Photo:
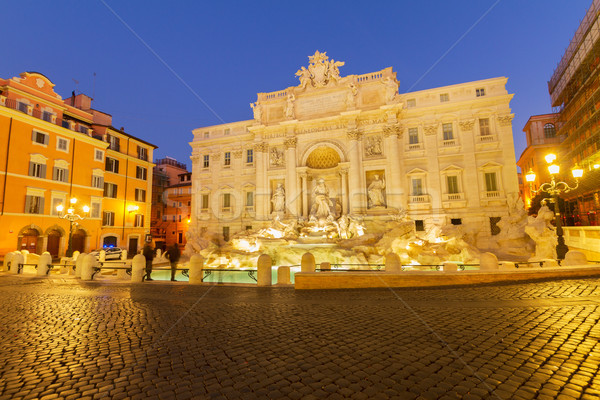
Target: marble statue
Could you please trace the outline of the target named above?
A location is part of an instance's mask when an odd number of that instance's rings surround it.
[[[367,139],[365,148],[365,152],[367,156],[374,156],[381,155],[382,153],[382,140],[381,136],[369,136]]]
[[[278,183],[276,189],[275,189],[271,199],[271,202],[273,206],[273,212],[284,212],[285,210],[285,191],[282,183]]]
[[[398,93],[398,86],[391,77],[386,77],[383,81],[383,82],[385,86],[385,92],[386,102],[388,103],[394,101]]]
[[[283,166],[284,164],[284,155],[283,151],[275,147],[272,147],[270,151],[270,163],[271,165],[276,167]]]
[[[534,257],[528,259],[531,261],[537,261],[545,259],[556,259],[556,253],[557,237],[554,228],[550,223],[554,218],[554,212],[550,210],[545,203],[540,208],[536,217],[530,216],[525,231],[536,244]]]
[[[385,181],[384,179],[380,179],[380,177],[378,174],[374,174],[374,179],[371,183],[368,188],[368,208],[379,207],[385,207],[386,205],[384,197]]]
[[[254,119],[258,122],[260,122],[262,117],[262,106],[257,102],[255,103],[250,103],[250,105],[253,110],[254,115]]]
[[[340,79],[339,67],[343,66],[345,63],[340,61],[330,60],[325,51],[322,53],[317,50],[313,56],[309,56],[309,65],[307,70],[304,66],[294,74],[300,78],[300,88],[304,89],[309,85],[312,87],[324,87],[333,83],[337,83]]]
[[[507,200],[509,215],[501,218],[497,225],[500,229],[499,239],[519,239],[525,237],[525,227],[527,224],[527,212],[524,207],[524,203],[518,193],[509,193],[507,196]]]
[[[333,205],[329,196],[329,190],[327,187],[323,178],[320,178],[317,183],[313,190],[313,203],[310,214],[311,218],[314,217],[319,220],[324,219],[332,215],[331,208]]]
[[[302,66],[300,70],[297,71],[295,75],[299,77],[300,83],[300,85],[299,85],[301,89],[305,89],[307,85],[311,85],[311,75],[310,71],[303,66]]]
[[[291,94],[288,94],[286,102],[285,115],[287,119],[294,119],[295,115],[294,109],[294,105],[295,97],[293,93],[289,93]]]
[[[347,108],[348,107],[352,107],[356,105],[356,97],[358,93],[358,90],[356,86],[352,81],[348,86],[349,90],[347,93],[346,102],[345,100]]]

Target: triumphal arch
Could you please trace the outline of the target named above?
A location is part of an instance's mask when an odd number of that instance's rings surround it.
[[[367,231],[380,228],[391,218],[414,219],[417,231],[451,224],[469,227],[480,235],[493,235],[496,222],[508,213],[507,201],[519,194],[509,103],[512,97],[505,89],[507,78],[501,77],[400,94],[396,74],[391,67],[367,74],[343,76],[339,73],[345,62],[333,60],[326,53],[317,51],[297,72],[299,84],[276,92],[258,93],[256,101],[250,104],[254,119],[195,129],[192,145],[192,228],[228,237],[240,231],[262,229],[276,222],[286,227],[310,224],[317,227],[353,222]]]

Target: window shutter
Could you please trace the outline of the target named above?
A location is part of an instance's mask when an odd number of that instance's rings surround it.
[[[44,145],[48,145],[49,143],[49,135],[44,135]]]
[[[63,182],[68,182],[69,174],[69,170],[67,169],[64,170],[63,178]]]
[[[103,177],[100,177],[100,187],[103,187],[104,185],[104,181]]]
[[[40,177],[44,179],[46,178],[46,165],[41,165],[40,171],[41,171]]]
[[[114,163],[115,163],[115,167],[114,172],[117,173],[119,172],[119,160],[115,160]]]
[[[59,168],[55,167],[53,169],[53,174],[52,179],[54,180],[58,180],[58,169]]]
[[[39,199],[38,203],[39,205],[38,214],[44,214],[44,202],[45,198],[43,197],[42,197],[37,198]]]
[[[31,196],[26,196],[25,207],[24,212],[26,213],[30,213],[31,203]]]
[[[33,176],[34,167],[34,163],[33,162],[29,162],[29,170],[28,174],[29,176]]]
[[[32,141],[35,141],[36,139],[36,131],[32,130]]]

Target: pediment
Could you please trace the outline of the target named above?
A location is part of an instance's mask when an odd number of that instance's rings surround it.
[[[20,74],[20,77],[13,78],[13,80],[31,88],[37,91],[42,92],[47,95],[51,96],[57,99],[62,100],[61,96],[54,92],[53,87],[54,89],[55,84],[51,82],[49,78],[42,74],[37,72],[24,72]]]

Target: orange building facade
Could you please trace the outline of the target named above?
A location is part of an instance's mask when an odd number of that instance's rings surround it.
[[[527,145],[517,163],[521,170],[521,181],[531,169],[536,175],[536,182],[533,183],[533,189],[537,190],[540,184],[551,180],[544,157],[550,153],[557,154],[561,142],[565,138],[556,134],[561,126],[557,122],[558,114],[543,114],[539,115],[531,116],[523,129],[526,135]],[[523,182],[521,193],[525,206],[528,208],[535,193],[531,193],[530,185],[526,182]]]
[[[0,255],[21,248],[40,254],[46,250],[56,257],[64,255],[68,245],[69,223],[56,208],[60,205],[67,209],[72,198],[77,198],[73,212],[85,218],[75,222],[72,229],[72,249],[87,253],[106,244],[124,247],[137,251],[136,247],[149,233],[149,221],[152,173],[152,150],[157,147],[111,127],[111,116],[91,108],[91,98],[84,95],[74,96],[64,100],[54,92],[54,84],[41,73],[26,72],[17,77],[0,81]],[[123,148],[115,149],[114,142],[124,141]],[[115,173],[113,160],[118,160],[119,168]],[[87,212],[83,208],[84,204],[90,208]]]

